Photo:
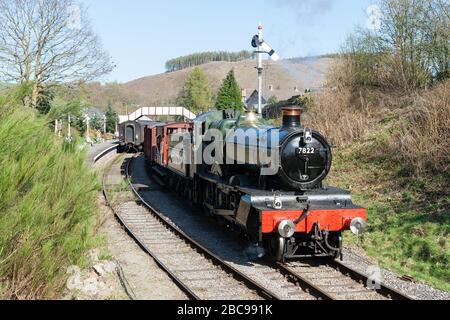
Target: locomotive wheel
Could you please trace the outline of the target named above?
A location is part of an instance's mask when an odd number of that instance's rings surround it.
[[[334,247],[339,248],[339,250],[330,250],[330,257],[332,260],[336,260],[337,259],[342,258],[342,240],[341,241],[338,239],[342,239],[342,234],[341,233],[337,233],[339,234],[336,234],[329,240],[331,245]]]
[[[284,262],[285,258],[284,259],[285,245],[286,243],[285,238],[276,236],[274,236],[270,238],[269,243],[269,252],[270,256],[274,261],[279,262]]]

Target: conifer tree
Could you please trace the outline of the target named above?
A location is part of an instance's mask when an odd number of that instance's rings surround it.
[[[222,110],[233,109],[242,111],[244,108],[241,95],[241,91],[234,74],[234,70],[231,70],[228,74],[218,92],[217,99],[215,106],[217,110]]]
[[[103,127],[103,122],[101,118],[96,114],[94,114],[90,120],[90,125],[91,129],[101,131]]]
[[[115,133],[116,128],[116,124],[120,123],[119,122],[119,118],[117,113],[114,109],[111,102],[109,100],[108,105],[108,107],[106,113],[106,128],[107,132],[111,133]]]

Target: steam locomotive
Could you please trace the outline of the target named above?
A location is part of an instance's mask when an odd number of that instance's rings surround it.
[[[349,229],[356,234],[363,233],[366,222],[366,209],[353,204],[350,192],[322,184],[332,167],[332,147],[319,132],[301,126],[302,109],[295,106],[288,106],[283,109],[283,123],[280,127],[265,125],[255,112],[213,111],[201,115],[191,123],[154,123],[145,125],[143,149],[154,179],[174,190],[194,204],[202,207],[206,213],[243,232],[252,243],[261,247],[276,261],[307,257],[339,257],[342,251],[342,232]],[[205,161],[205,154],[212,158]]]

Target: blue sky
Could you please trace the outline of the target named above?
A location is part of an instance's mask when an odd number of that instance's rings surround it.
[[[276,49],[282,58],[312,55],[337,52],[347,35],[358,25],[365,25],[368,18],[365,10],[376,0],[197,0],[79,0],[87,7],[95,32],[99,34],[105,47],[117,65],[117,69],[103,80],[125,82],[141,77],[164,72],[165,61],[175,57],[191,53],[212,50],[221,50],[236,51],[244,49],[251,50],[250,41],[256,30],[259,20],[263,23],[265,40]]]

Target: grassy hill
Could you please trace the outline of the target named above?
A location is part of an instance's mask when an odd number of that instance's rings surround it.
[[[333,59],[324,57],[303,59],[285,60],[279,62],[265,61],[264,86],[264,95],[268,98],[273,95],[277,96],[280,100],[292,97],[299,92],[303,92],[307,88],[318,87],[322,86],[324,80],[329,67]],[[140,103],[150,105],[166,102],[174,101],[180,92],[184,84],[186,78],[192,67],[184,70],[141,78],[124,84],[128,92],[136,94]],[[248,95],[256,89],[257,81],[257,77],[254,60],[247,60],[238,62],[212,62],[200,66],[208,76],[214,93],[217,91],[222,81],[230,70],[234,69],[237,80],[240,86],[246,89]]]
[[[89,103],[96,107],[105,108],[110,101],[120,113],[131,112],[138,105],[145,105],[149,106],[174,104],[176,99],[181,91],[187,77],[192,68],[140,78],[123,84],[117,83],[110,83],[103,85],[99,83],[90,83],[67,93],[67,98],[84,96]],[[280,100],[286,99],[303,92],[307,88],[321,87],[334,58],[325,56],[319,57],[299,58],[281,61],[276,63],[271,61],[265,62],[264,85],[264,94],[266,98],[275,95]],[[215,94],[229,70],[234,69],[239,85],[246,90],[249,96],[257,87],[257,77],[254,60],[245,60],[238,62],[212,62],[199,66],[208,75],[214,95]]]

